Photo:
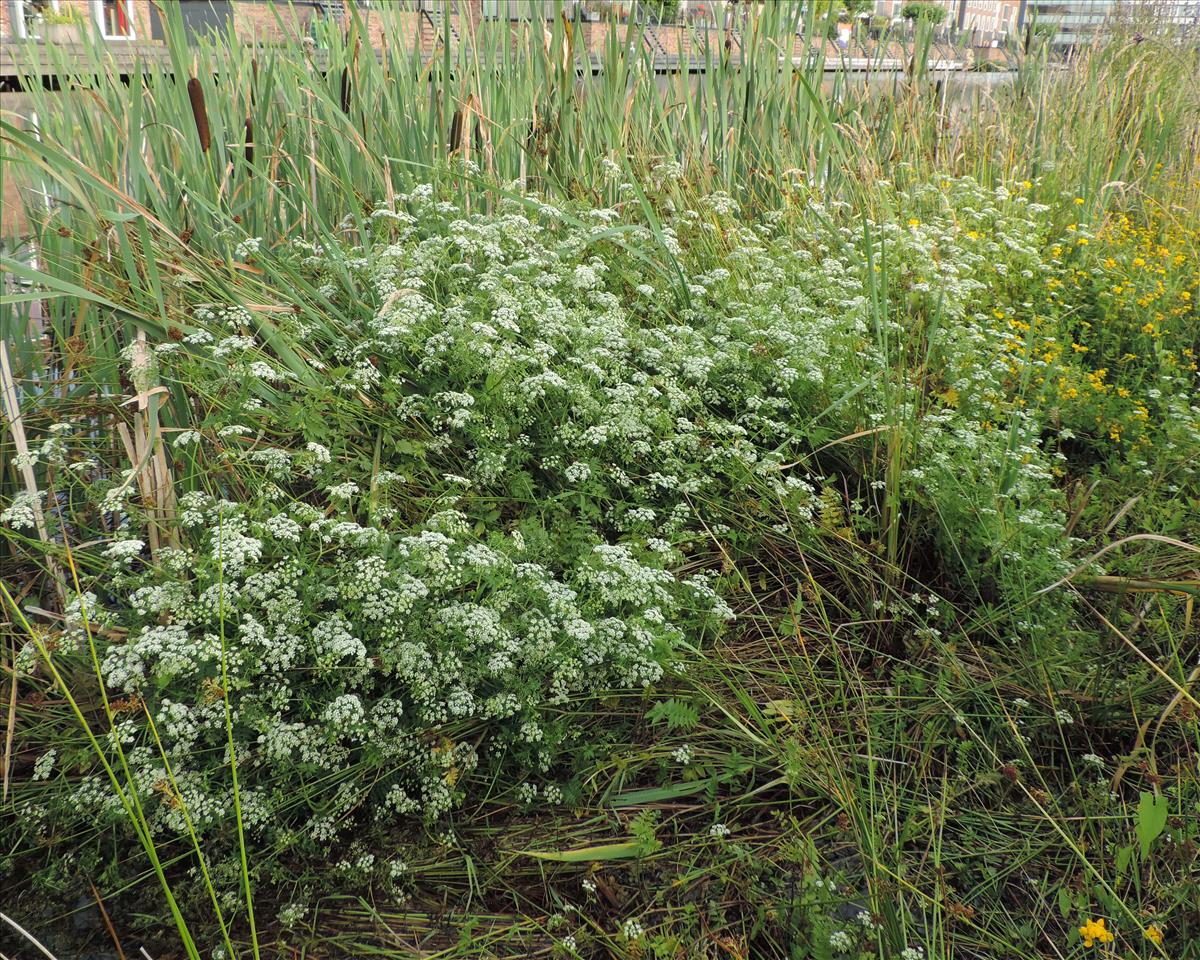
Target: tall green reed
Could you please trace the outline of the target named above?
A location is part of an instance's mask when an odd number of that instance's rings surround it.
[[[1017,174],[1039,179],[1044,197],[1071,191],[1102,205],[1147,185],[1157,166],[1188,167],[1188,158],[1172,148],[1180,134],[1197,147],[1196,118],[1200,93],[1190,50],[1118,38],[1063,69],[1038,48],[1025,58],[1014,82],[966,90],[952,102],[921,66],[931,54],[930,35],[919,31],[905,55],[919,68],[865,81],[843,69],[827,74],[812,11],[790,0],[767,5],[740,24],[730,52],[717,32],[671,26],[703,71],[659,74],[638,22],[612,26],[594,53],[585,38],[589,25],[555,19],[439,24],[450,39],[432,59],[421,56],[408,12],[384,5],[370,14],[383,20],[384,48],[373,55],[360,11],[352,5],[347,29],[322,31],[323,48],[297,42],[270,45],[218,34],[189,43],[178,8],[165,8],[166,57],[120,75],[108,47],[91,39],[80,54],[34,44],[24,50],[30,72],[70,77],[60,92],[31,81],[16,114],[6,115],[3,140],[7,173],[27,185],[40,262],[49,276],[79,277],[94,243],[121,242],[147,265],[142,244],[162,240],[217,253],[230,284],[247,279],[233,263],[232,248],[245,237],[322,239],[339,230],[360,232],[367,212],[413,180],[452,177],[444,162],[464,156],[497,181],[607,204],[621,199],[604,173],[609,160],[643,175],[660,159],[680,161],[696,191],[725,190],[749,206],[775,208],[792,200],[798,179],[817,188],[823,199],[871,201],[875,179],[968,173],[989,184]],[[129,313],[162,325],[163,285],[147,267],[147,285],[130,279]],[[478,181],[461,181],[464,193],[477,192]],[[69,322],[51,309],[58,328]]]

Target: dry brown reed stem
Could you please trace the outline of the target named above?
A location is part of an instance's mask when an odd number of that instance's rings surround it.
[[[21,466],[19,470],[27,492],[31,498],[35,525],[39,538],[51,548],[46,554],[60,604],[65,608],[67,592],[63,574],[53,554],[53,544],[49,535],[42,507],[41,497],[29,457],[29,450],[20,409],[18,395],[8,356],[7,345],[0,339],[0,398],[3,402],[4,415],[8,421]]]

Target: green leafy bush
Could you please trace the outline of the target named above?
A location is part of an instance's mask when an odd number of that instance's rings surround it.
[[[51,532],[80,542],[82,594],[54,645],[29,641],[18,659],[22,673],[87,670],[91,644],[113,721],[96,748],[68,737],[40,766],[51,786],[22,801],[15,845],[66,827],[120,825],[133,797],[158,843],[191,843],[218,860],[234,856],[232,762],[237,759],[239,818],[251,843],[304,865],[324,862],[352,835],[362,842],[440,821],[485,795],[549,805],[580,795],[575,761],[603,750],[607,733],[579,720],[586,704],[610,692],[652,690],[674,667],[677,649],[704,646],[737,611],[761,618],[761,585],[804,564],[819,577],[850,576],[844,601],[867,624],[886,614],[900,645],[933,643],[953,622],[953,604],[989,610],[990,630],[1021,648],[1064,657],[1077,606],[1063,591],[1039,596],[1078,562],[1058,473],[1066,461],[1104,463],[1115,482],[1134,484],[1145,464],[1131,431],[1165,431],[1179,489],[1194,489],[1200,430],[1186,396],[1187,339],[1160,331],[1154,342],[1177,359],[1169,376],[1145,360],[1098,374],[1140,329],[1117,336],[1115,322],[1081,328],[1063,285],[1086,278],[1087,225],[1057,226],[1020,184],[988,191],[969,179],[879,189],[889,215],[840,224],[814,193],[797,186],[792,209],[752,225],[723,194],[687,203],[668,164],[647,198],[664,216],[653,226],[635,212],[502,200],[493,211],[470,213],[423,186],[374,209],[355,241],[268,243],[242,236],[233,255],[261,277],[259,290],[219,302],[197,295],[179,306],[168,337],[124,358],[138,392],[161,383],[188,402],[160,411],[181,493],[174,523],[148,511],[129,474],[105,468],[90,396],[48,397],[30,420],[30,466],[54,477],[58,508],[46,512]],[[35,500],[21,493],[2,510],[14,548],[31,550]],[[882,585],[914,568],[952,604]],[[392,862],[377,857],[355,874],[362,880],[391,878]],[[775,617],[803,593],[788,579],[768,610]],[[695,724],[693,713],[655,709],[649,720]],[[307,306],[260,314],[264,294]],[[1192,315],[1182,280],[1177,318]]]

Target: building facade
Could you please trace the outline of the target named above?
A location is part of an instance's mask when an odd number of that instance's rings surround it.
[[[150,0],[0,0],[0,39],[8,40],[29,39],[52,39],[55,18],[72,15],[80,25],[94,25],[104,39],[119,41],[133,41],[148,35],[150,24]]]
[[[979,43],[989,43],[1002,40],[1019,32],[1022,14],[1029,0],[926,0],[946,10],[946,17],[942,25],[959,34],[974,34]],[[907,0],[875,0],[875,14],[893,20],[900,18]]]
[[[80,31],[93,29],[101,39],[115,43],[156,43],[166,38],[158,4],[148,0],[0,0],[0,41],[33,40],[68,42],[81,40]],[[322,18],[343,25],[350,5],[356,4],[369,30],[376,32],[373,40],[381,39],[381,19],[377,13],[381,0],[372,5],[369,0],[287,0],[274,4],[264,0],[167,0],[180,12],[185,29],[192,35],[232,27],[237,34],[248,41],[270,41],[309,33]],[[389,7],[408,8],[415,14],[430,0],[383,0]],[[57,23],[65,14],[74,17],[74,25],[65,33]],[[473,0],[478,7],[482,0]]]
[[[1117,0],[1030,0],[1027,15],[1033,23],[1043,25],[1047,31],[1053,31],[1052,45],[1057,48],[1071,48],[1090,43],[1105,26],[1116,11],[1118,4]]]

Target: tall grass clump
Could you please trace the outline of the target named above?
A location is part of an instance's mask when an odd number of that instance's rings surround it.
[[[882,87],[824,74],[813,7],[778,3],[739,21],[726,44],[691,33],[704,73],[656,76],[636,21],[610,32],[594,64],[578,21],[483,21],[422,59],[405,10],[382,9],[387,45],[372,57],[362,9],[316,44],[251,45],[224,35],[187,46],[178,12],[167,10],[168,60],[121,77],[95,42],[70,71],[61,50],[31,48],[71,81],[61,92],[34,87],[0,125],[5,163],[26,196],[31,237],[5,256],[0,496],[5,710],[1,939],[70,956],[84,944],[198,957],[283,955],[906,957],[1197,955],[1196,613],[1199,498],[1200,101],[1193,50],[1150,32],[1114,36],[1063,65],[1035,46],[1008,83],[952,101],[922,67],[933,38],[919,25],[908,71]]]

